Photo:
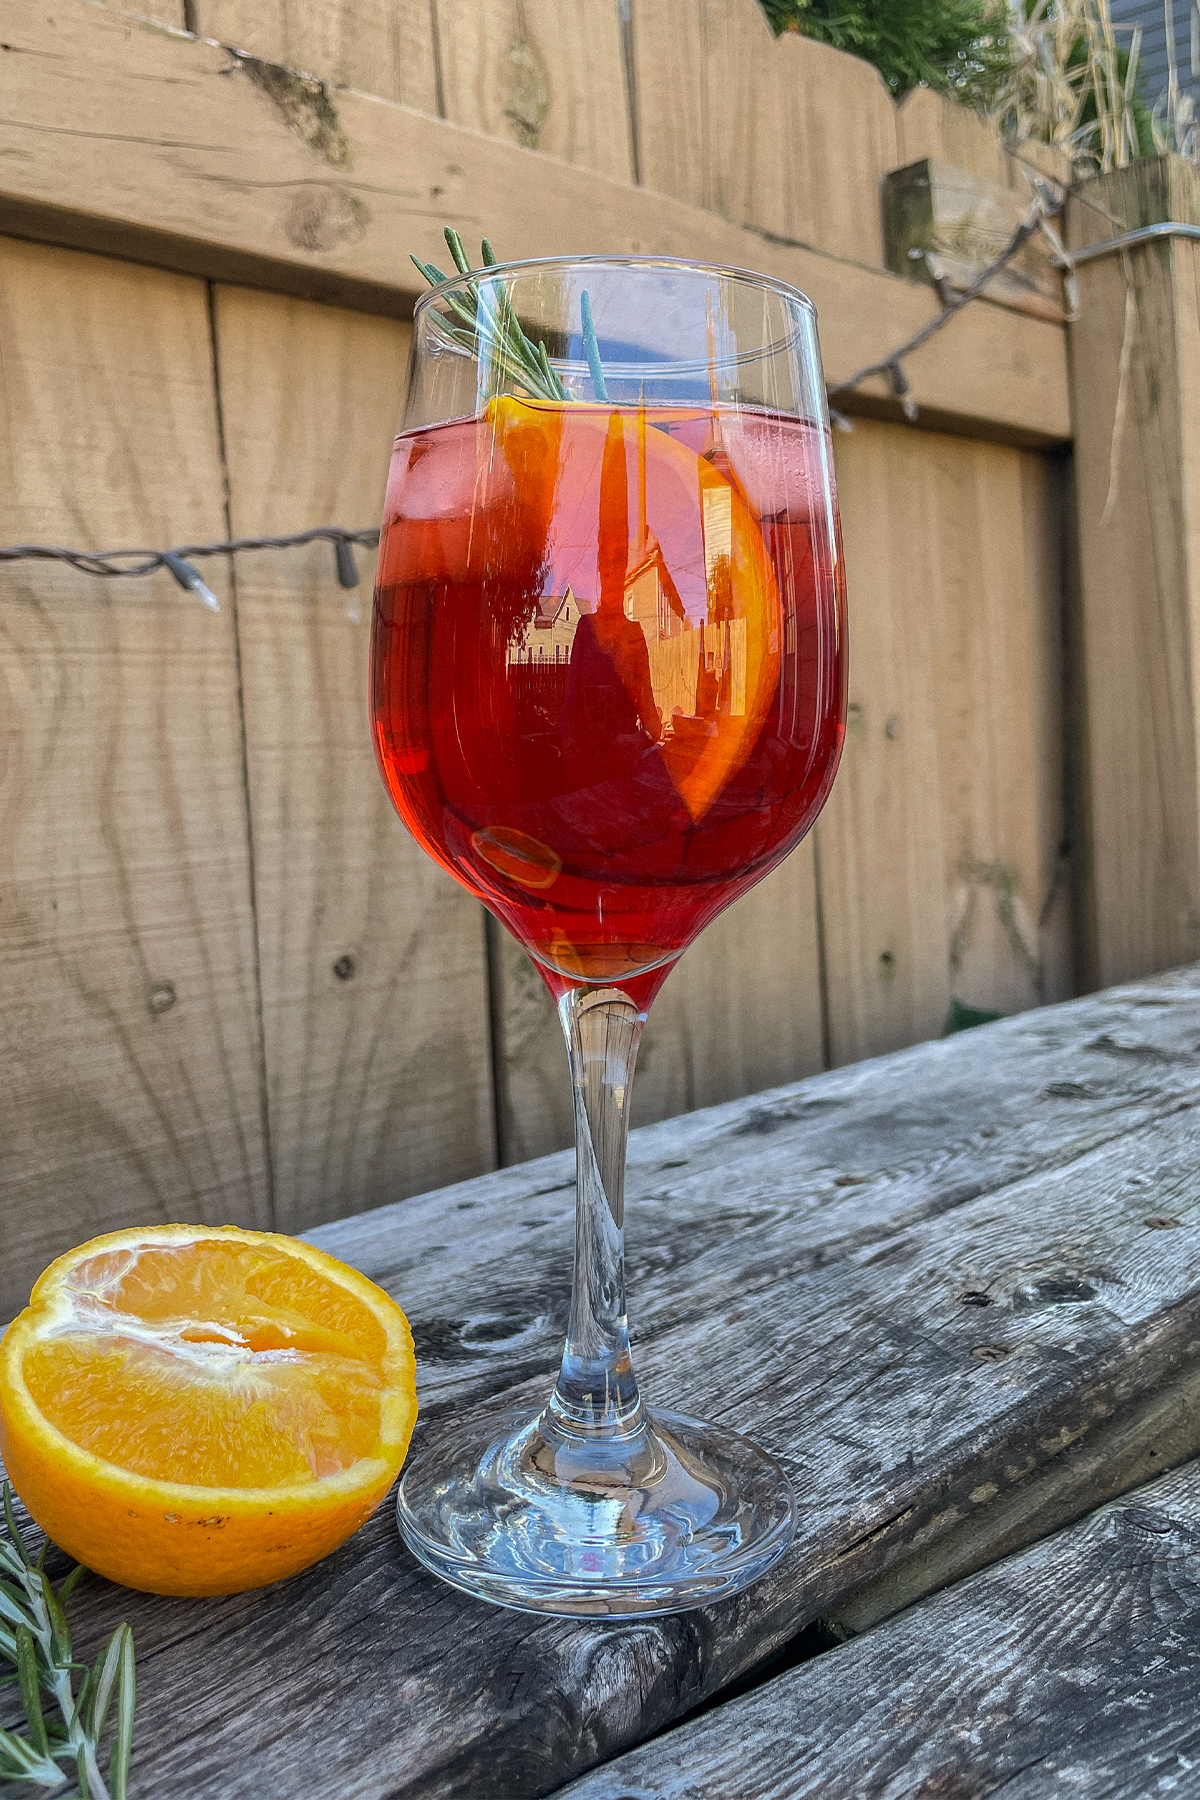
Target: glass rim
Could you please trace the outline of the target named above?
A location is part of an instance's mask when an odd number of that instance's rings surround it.
[[[769,290],[799,304],[816,323],[817,309],[810,297],[801,290],[776,277],[742,267],[649,253],[591,253],[584,255],[560,255],[509,260],[449,275],[419,296],[414,305],[414,324],[424,309],[441,297],[472,282],[542,269],[559,270],[577,267],[610,267],[616,269],[660,269],[713,276]]]

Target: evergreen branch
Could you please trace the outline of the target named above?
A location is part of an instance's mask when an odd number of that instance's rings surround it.
[[[3,1483],[3,1525],[0,1529],[0,1656],[13,1665],[26,1723],[26,1735],[0,1729],[0,1781],[19,1782],[50,1795],[61,1795],[73,1780],[78,1800],[126,1800],[135,1704],[135,1662],[131,1629],[121,1624],[92,1669],[75,1661],[64,1603],[87,1571],[77,1565],[56,1588],[44,1571],[47,1543],[34,1561],[18,1528],[9,1484]],[[99,1766],[100,1742],[115,1691],[118,1719],[106,1783]],[[43,1696],[49,1696],[59,1717],[47,1716]],[[84,1679],[76,1695],[74,1680],[81,1671]]]
[[[451,288],[444,297],[447,309],[457,324],[448,328],[452,340],[470,349],[504,379],[533,398],[563,403],[571,398],[550,362],[543,339],[535,344],[520,324],[504,284],[489,285],[470,279],[462,290]],[[444,236],[458,274],[471,277],[481,272],[473,270],[458,231],[446,226]],[[435,287],[449,279],[440,269],[413,256],[411,260],[428,284]],[[496,254],[486,238],[481,245],[483,270],[497,266]],[[590,313],[588,305],[585,316],[585,344]],[[595,350],[594,329],[590,339]],[[593,379],[599,359],[597,350]]]

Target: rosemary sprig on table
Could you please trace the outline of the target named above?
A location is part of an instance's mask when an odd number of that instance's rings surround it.
[[[131,1628],[122,1624],[91,1668],[75,1660],[63,1605],[87,1571],[76,1565],[56,1589],[44,1571],[46,1543],[36,1561],[30,1556],[15,1520],[10,1486],[3,1486],[3,1526],[0,1530],[0,1654],[15,1670],[0,1681],[0,1686],[17,1686],[26,1718],[27,1735],[0,1729],[0,1783],[17,1782],[63,1800],[126,1800],[135,1704],[135,1662]],[[109,1757],[107,1781],[99,1768],[99,1746],[115,1695],[116,1731]],[[58,1716],[45,1716],[44,1695],[50,1695]],[[74,1688],[76,1675],[83,1675],[77,1695]]]
[[[453,340],[477,356],[486,345],[487,360],[502,376],[535,398],[561,402],[573,399],[550,363],[543,339],[535,344],[522,328],[503,283],[481,285],[472,279],[460,290],[450,290],[444,302],[455,323],[448,328]],[[605,403],[609,398],[602,371],[589,296],[585,290],[581,297],[583,341],[597,399]],[[460,275],[474,275],[496,266],[498,260],[486,237],[481,246],[483,270],[473,270],[458,231],[446,226],[443,235]],[[436,266],[414,257],[410,259],[432,287],[450,278]]]

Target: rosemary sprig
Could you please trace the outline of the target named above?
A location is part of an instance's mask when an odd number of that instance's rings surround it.
[[[500,374],[534,398],[560,402],[572,399],[550,362],[543,339],[535,344],[521,326],[502,283],[492,287],[471,281],[462,290],[448,292],[444,301],[454,322],[449,328],[452,339],[474,354],[486,345],[486,360]],[[603,375],[589,296],[585,291],[580,298],[584,347],[597,399],[606,403],[609,398]],[[473,270],[458,231],[446,226],[443,234],[458,272],[464,276],[482,272]],[[448,278],[437,266],[410,258],[431,287]],[[484,238],[481,247],[483,269],[496,266],[497,259],[489,241]]]
[[[26,1735],[0,1729],[0,1782],[18,1782],[63,1800],[126,1800],[135,1706],[135,1663],[132,1635],[128,1625],[121,1625],[91,1668],[74,1660],[64,1604],[87,1570],[76,1565],[56,1589],[44,1571],[46,1544],[35,1562],[17,1527],[9,1484],[3,1483],[3,1525],[0,1529],[0,1655],[13,1665],[14,1674],[0,1680],[0,1685],[17,1685],[26,1721]],[[99,1748],[115,1695],[117,1712],[115,1737],[109,1755],[107,1781],[100,1771]],[[43,1696],[50,1696],[58,1716],[47,1716],[43,1708]],[[82,1674],[78,1694],[73,1683]]]

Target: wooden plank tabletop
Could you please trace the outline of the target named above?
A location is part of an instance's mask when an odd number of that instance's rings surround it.
[[[790,1470],[801,1501],[795,1546],[765,1581],[733,1601],[682,1616],[622,1625],[526,1617],[467,1600],[425,1574],[399,1543],[390,1506],[319,1568],[275,1588],[216,1602],[167,1602],[88,1582],[72,1602],[82,1650],[123,1617],[133,1625],[140,1657],[139,1791],[163,1800],[287,1799],[320,1790],[351,1800],[543,1795],[666,1727],[787,1646],[819,1618],[854,1631],[1197,1453],[1200,1439],[1200,969],[1192,968],[645,1129],[632,1139],[628,1228],[635,1357],[648,1396],[754,1433]],[[543,1398],[565,1324],[571,1241],[571,1156],[562,1154],[321,1229],[313,1237],[378,1279],[408,1310],[418,1347],[423,1431],[451,1412]]]
[[[564,1800],[806,1800],[884,1800],[885,1796],[965,1800],[1002,1790],[1007,1800],[1068,1793],[1094,1800],[1144,1800],[1151,1795],[1195,1795],[1200,1789],[1200,1463],[1195,1462],[925,1602],[888,1624],[703,1715],[562,1790]]]

